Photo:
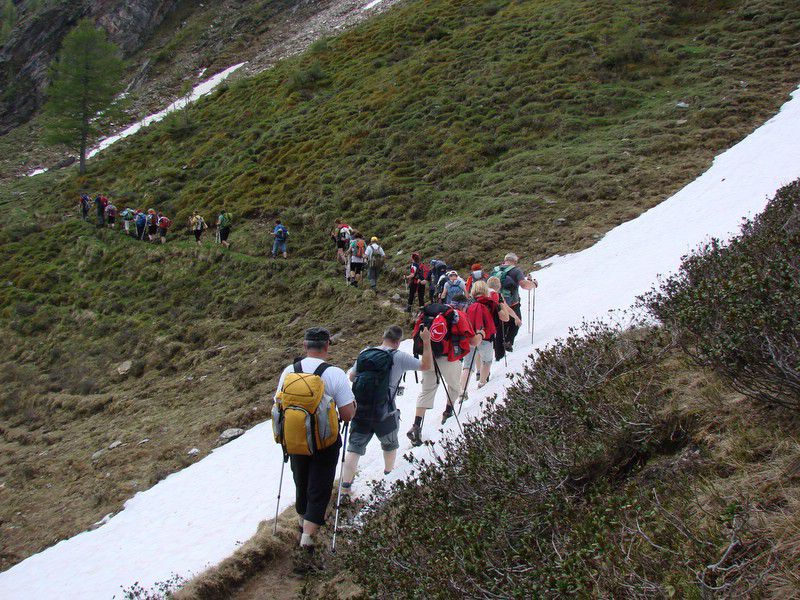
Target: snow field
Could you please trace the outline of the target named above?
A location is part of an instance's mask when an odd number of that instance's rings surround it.
[[[0,574],[0,600],[65,598],[108,599],[137,581],[146,588],[175,574],[189,577],[227,557],[255,532],[259,522],[274,515],[282,453],[272,439],[270,422],[264,422],[192,466],[166,478],[151,489],[136,495],[102,527],[65,540]],[[540,284],[536,296],[536,347],[543,347],[585,320],[606,318],[611,310],[626,309],[662,275],[675,271],[682,256],[711,236],[727,238],[736,233],[742,218],[759,212],[778,188],[800,176],[800,89],[775,117],[714,161],[712,168],[665,202],[613,230],[592,247],[581,252],[544,261],[535,275]],[[462,424],[480,416],[482,400],[503,392],[507,375],[518,372],[534,348],[524,323],[507,366],[494,364],[489,385],[476,391],[474,377],[460,417]],[[400,456],[409,452],[421,458],[430,457],[430,447],[411,448],[405,433],[412,421],[419,387],[409,373],[404,395],[396,399],[402,414]],[[362,459],[353,492],[367,494],[370,481],[382,477],[383,463],[379,444],[374,440]],[[438,422],[445,403],[445,393],[440,387],[435,410],[429,412],[422,437],[435,441],[458,432],[454,418],[442,429]],[[294,501],[294,490],[287,467],[280,509],[288,508]],[[411,465],[400,457],[391,480],[407,477]],[[523,317],[527,319],[528,294],[523,291]]]

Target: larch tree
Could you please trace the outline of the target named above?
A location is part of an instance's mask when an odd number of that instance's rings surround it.
[[[80,155],[80,174],[84,174],[88,142],[100,133],[97,123],[97,116],[109,109],[122,84],[123,64],[118,47],[107,40],[105,32],[95,27],[90,20],[84,19],[66,36],[59,54],[52,67],[50,84],[47,90],[44,109],[45,123],[45,142],[53,144],[65,144],[78,150]]]

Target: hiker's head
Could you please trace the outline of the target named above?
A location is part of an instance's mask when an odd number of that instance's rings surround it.
[[[378,243],[379,241],[379,240],[376,236],[372,236],[370,242],[373,243]]]
[[[400,326],[392,325],[385,330],[383,337],[383,341],[386,346],[393,348],[398,348],[403,336],[403,330]]]
[[[505,255],[504,259],[504,263],[510,265],[516,265],[519,259],[519,258],[516,254],[512,253],[509,253]]]
[[[412,261],[416,263],[420,263],[421,261],[420,253],[414,252],[412,254],[411,252],[411,257]]]
[[[281,221],[280,219],[276,219],[275,224],[277,225],[281,225]]]
[[[331,338],[330,333],[327,329],[320,327],[313,327],[306,330],[304,337],[304,348],[309,355],[315,354],[327,354]]]
[[[480,280],[475,282],[474,282],[471,289],[471,293],[474,298],[481,296],[489,296],[489,289],[486,282]]]
[[[501,287],[501,280],[497,277],[494,276],[489,278],[486,282],[488,288],[495,291],[500,291]]]
[[[453,270],[451,270],[447,272],[447,276],[450,281],[453,282],[457,280],[458,279],[458,275],[457,271]]]
[[[482,265],[479,263],[474,263],[471,267],[471,272],[474,279],[478,279],[481,278],[482,274]]]

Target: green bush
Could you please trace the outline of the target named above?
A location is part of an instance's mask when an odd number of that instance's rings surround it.
[[[701,365],[712,367],[728,379],[737,390],[758,400],[800,411],[800,259],[800,180],[781,189],[760,215],[743,225],[739,236],[727,244],[715,238],[684,259],[679,273],[666,280],[662,286],[643,298],[644,305],[674,334],[684,350]]]

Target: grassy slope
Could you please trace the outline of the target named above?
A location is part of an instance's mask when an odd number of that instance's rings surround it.
[[[463,266],[475,257],[490,263],[511,247],[537,256],[579,249],[610,227],[643,211],[700,172],[713,154],[743,136],[777,108],[793,85],[799,9],[787,1],[709,2],[699,22],[685,14],[663,15],[645,1],[591,2],[552,0],[544,2],[413,2],[259,76],[224,89],[192,109],[189,132],[175,120],[153,127],[93,161],[85,181],[63,172],[0,186],[0,273],[0,327],[7,342],[0,351],[3,379],[2,461],[0,471],[5,566],[117,509],[121,500],[187,462],[185,452],[194,445],[208,451],[221,428],[262,420],[267,404],[255,402],[270,391],[279,368],[293,354],[298,333],[313,320],[347,332],[335,358],[345,360],[398,313],[342,286],[323,257],[329,220],[341,214],[385,238],[390,253],[415,247]],[[224,204],[240,216],[280,214],[288,221],[301,262],[274,265],[264,260],[264,221],[252,220],[234,234],[238,253],[196,248],[184,241],[165,247],[146,247],[74,222],[70,213],[77,189],[109,190],[126,202],[159,206],[182,217],[195,206],[210,210]],[[124,359],[134,359],[139,377],[119,378],[113,368]],[[91,463],[91,454],[117,438],[127,445]],[[552,220],[564,215],[572,224],[557,229]],[[674,108],[678,99],[691,103],[688,111]]]

